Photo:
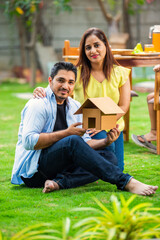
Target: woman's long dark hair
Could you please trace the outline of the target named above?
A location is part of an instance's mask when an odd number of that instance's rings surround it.
[[[80,51],[79,58],[78,62],[76,66],[78,67],[81,66],[81,70],[80,81],[82,81],[84,94],[85,96],[85,90],[87,87],[89,82],[91,71],[91,64],[87,57],[85,53],[85,44],[87,37],[91,36],[89,35],[94,35],[97,37],[105,44],[106,48],[106,53],[103,64],[103,71],[105,76],[108,81],[110,80],[111,72],[113,68],[113,64],[119,65],[117,61],[115,59],[113,55],[107,39],[104,32],[101,30],[97,28],[89,28],[89,29],[85,31],[80,42],[80,47],[79,45]]]

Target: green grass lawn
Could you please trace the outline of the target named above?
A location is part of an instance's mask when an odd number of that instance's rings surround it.
[[[70,217],[72,222],[76,222],[84,217],[88,216],[88,212],[72,212],[71,209],[75,207],[86,207],[90,206],[95,207],[96,205],[92,197],[94,196],[105,204],[109,208],[111,208],[110,196],[114,194],[118,196],[123,193],[117,190],[116,186],[100,181],[79,188],[59,191],[48,194],[43,194],[41,189],[27,189],[24,185],[20,186],[12,185],[10,182],[11,173],[14,160],[14,155],[17,139],[18,129],[20,121],[20,114],[27,100],[20,99],[14,96],[14,93],[30,92],[34,91],[26,84],[22,84],[6,82],[0,85],[0,181],[1,185],[0,192],[0,229],[4,235],[8,238],[25,227],[38,223],[46,222],[47,223],[55,223],[57,229],[61,229],[62,222],[65,217]],[[146,183],[160,186],[160,156],[152,154],[147,150],[137,146],[132,142],[131,137],[129,142],[125,144],[125,172],[129,173],[139,180]],[[150,125],[146,101],[146,93],[140,93],[138,98],[134,98],[131,104],[130,133],[139,134],[143,134],[150,130]],[[141,196],[137,196],[135,203],[148,202],[153,203],[153,207],[158,207],[160,202],[160,188],[155,195],[149,197]],[[129,198],[132,193],[123,192],[125,198]],[[40,86],[45,86],[48,84],[45,83]]]

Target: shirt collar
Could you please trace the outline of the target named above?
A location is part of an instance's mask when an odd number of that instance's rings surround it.
[[[53,94],[54,98],[55,96],[53,92],[50,87],[50,85],[48,85],[46,89],[46,93],[50,98]]]

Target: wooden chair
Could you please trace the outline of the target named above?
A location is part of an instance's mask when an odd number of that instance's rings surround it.
[[[68,62],[73,62],[71,63],[76,64],[79,56],[79,48],[77,47],[70,47],[70,42],[69,40],[65,40],[64,42],[63,55],[63,59]],[[125,127],[123,131],[124,135],[124,139],[125,141],[129,141],[129,124],[130,108],[127,113],[126,113],[124,117]],[[138,95],[137,93],[131,90],[131,99],[132,101],[132,97],[137,97]],[[130,82],[132,82],[132,72],[131,70],[130,77]]]
[[[156,111],[157,125],[157,154],[160,155],[160,103],[159,99],[160,87],[160,71],[156,71],[155,74],[155,83],[154,98],[154,110]]]
[[[156,112],[156,119],[157,131],[156,129],[157,137],[157,154],[160,155],[160,71],[156,71],[155,74],[155,84],[154,95],[154,99],[151,99],[148,103],[154,104],[154,109]]]
[[[76,64],[79,56],[79,48],[77,47],[70,47],[70,42],[69,40],[65,40],[64,43],[63,53],[63,57],[66,62],[72,62],[70,63]]]

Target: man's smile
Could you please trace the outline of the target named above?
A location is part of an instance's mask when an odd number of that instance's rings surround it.
[[[62,88],[60,88],[59,91],[60,92],[63,94],[69,94],[69,90]]]

